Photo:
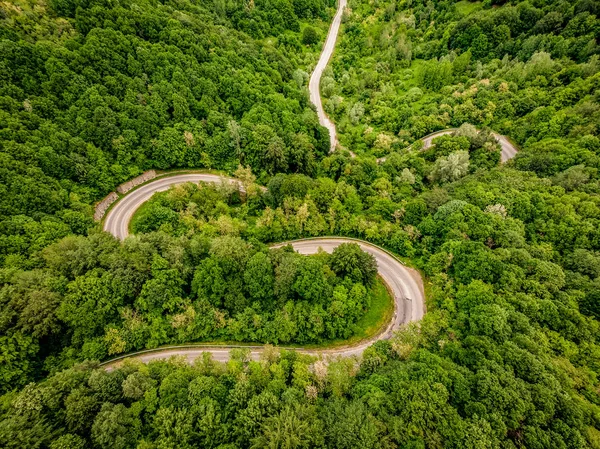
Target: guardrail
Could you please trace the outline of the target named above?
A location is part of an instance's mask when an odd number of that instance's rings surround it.
[[[241,349],[260,350],[264,349],[266,345],[260,345],[222,344],[216,343],[212,344],[204,343],[200,343],[196,344],[187,344],[163,346],[133,352],[121,355],[102,362],[98,366],[104,366],[126,359],[147,354],[157,353],[170,350],[193,349],[224,349],[222,350]],[[305,350],[304,348],[298,347],[285,347],[277,346],[278,349],[289,350]]]
[[[116,190],[119,194],[124,194],[128,192],[135,187],[155,178],[156,178],[157,174],[155,170],[150,170],[145,172],[141,175],[137,177],[118,186]]]
[[[94,219],[96,221],[100,221],[103,217],[107,210],[110,208],[113,203],[119,199],[119,196],[114,192],[109,193],[106,197],[97,204],[95,208]]]

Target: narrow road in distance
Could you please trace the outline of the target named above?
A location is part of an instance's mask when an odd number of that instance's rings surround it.
[[[324,111],[320,94],[320,83],[321,77],[333,53],[340,27],[343,12],[348,0],[338,0],[338,8],[334,17],[319,59],[310,77],[309,86],[310,100],[316,107],[320,124],[328,129],[330,136],[330,152],[335,151],[338,142],[335,124],[329,118]]]
[[[506,136],[495,133],[492,134],[501,147],[501,162],[504,163],[515,157],[518,151],[517,147],[513,144],[510,141]],[[427,135],[418,140],[423,142],[422,150],[425,150],[429,148],[433,145],[433,140],[441,136],[454,133],[459,128],[448,128],[448,129],[437,131]],[[381,157],[376,159],[378,163],[382,163],[386,161],[387,157]]]
[[[501,146],[501,162],[505,162],[515,157],[518,151],[516,147],[512,144],[506,136],[495,133],[491,133],[494,137]],[[441,136],[451,134],[457,130],[457,128],[451,128],[444,130],[433,133],[426,136],[421,139],[423,142],[423,149],[426,149],[432,146],[434,139]]]
[[[318,61],[310,77],[309,84],[310,101],[315,105],[320,124],[328,129],[330,137],[330,152],[335,151],[338,145],[337,131],[335,125],[325,112],[323,108],[320,92],[320,83],[322,75],[330,60],[334,50],[339,32],[343,11],[347,4],[347,0],[338,0],[338,7],[329,30],[325,43]],[[507,137],[496,133],[492,133],[501,146],[501,161],[505,162],[513,158],[517,153],[517,148],[511,143]],[[430,147],[434,138],[454,132],[457,128],[451,128],[430,134],[422,138],[423,142],[423,149]],[[376,159],[380,163],[385,161],[386,157]],[[356,157],[356,154],[349,150],[351,157]]]

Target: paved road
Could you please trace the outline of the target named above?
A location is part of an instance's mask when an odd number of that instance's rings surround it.
[[[496,139],[501,146],[501,161],[504,162],[508,161],[510,159],[514,158],[518,151],[516,147],[510,142],[506,136],[495,133],[491,133]],[[427,136],[422,139],[423,143],[423,149],[426,149],[432,146],[432,141],[436,138],[445,135],[453,133],[457,128],[451,128],[434,133]]]
[[[512,144],[506,136],[495,133],[492,134],[501,146],[501,162],[505,162],[515,157],[518,151],[516,147]],[[422,149],[424,150],[431,147],[435,138],[445,135],[451,134],[456,131],[457,128],[449,128],[428,135],[420,139],[423,143]],[[377,158],[377,162],[381,163],[385,161],[386,157]]]
[[[515,157],[518,151],[516,147],[510,142],[506,136],[497,134],[498,133],[492,133],[501,146],[501,162],[505,162]]]
[[[424,292],[422,280],[418,272],[405,266],[388,253],[366,242],[358,242],[352,239],[338,238],[325,238],[303,240],[290,242],[296,251],[302,254],[315,254],[320,248],[331,253],[335,247],[345,242],[358,243],[363,250],[373,255],[377,261],[379,274],[390,289],[394,296],[395,308],[393,318],[384,331],[378,335],[357,345],[325,350],[308,350],[298,349],[299,352],[319,356],[340,356],[345,357],[360,356],[365,349],[376,341],[390,338],[403,324],[421,319],[425,312],[425,305]],[[216,347],[173,347],[151,351],[138,355],[129,356],[125,359],[134,358],[146,363],[152,360],[165,359],[174,356],[184,356],[190,363],[207,352],[211,354],[214,360],[225,361],[229,360],[230,350],[239,346]],[[250,355],[252,359],[259,359],[263,347],[257,346],[246,347],[251,350]],[[123,359],[106,364],[110,368],[117,366]],[[273,245],[278,248],[286,243]]]
[[[434,139],[444,135],[452,134],[457,129],[455,128],[450,128],[452,129],[448,129],[436,132],[428,135],[421,139],[423,143],[423,145],[422,149],[424,150],[431,147]]]
[[[330,150],[332,153],[336,149],[338,142],[335,125],[326,114],[323,108],[320,93],[320,82],[322,74],[326,67],[333,53],[335,46],[341,22],[343,12],[348,0],[339,0],[338,7],[330,28],[319,59],[311,76],[309,83],[310,100],[316,107],[320,124],[328,129],[330,136]]]
[[[316,107],[317,112],[320,124],[328,129],[330,136],[330,152],[334,152],[339,144],[335,125],[328,117],[323,108],[320,93],[320,83],[321,77],[333,53],[340,27],[343,12],[348,0],[339,0],[337,10],[331,25],[319,59],[311,76],[309,83],[310,100]],[[515,156],[517,152],[517,148],[505,136],[494,133],[494,135],[501,146],[501,161],[505,162]],[[451,128],[431,134],[422,138],[424,144],[423,149],[430,147],[433,140],[437,137],[454,132],[457,128]],[[383,162],[387,159],[384,157],[376,159],[379,163]],[[351,157],[356,157],[356,154],[349,150]]]
[[[425,312],[425,300],[422,280],[418,272],[405,266],[387,252],[366,242],[342,238],[323,238],[294,241],[289,243],[301,254],[312,254],[317,252],[320,248],[331,253],[335,247],[344,242],[357,242],[363,250],[373,254],[377,262],[379,274],[394,295],[395,309],[393,319],[382,333],[371,339],[354,346],[320,351],[300,351],[305,353],[338,356],[348,356],[359,355],[376,340],[389,338],[402,324],[420,320]],[[106,216],[104,230],[123,240],[129,235],[128,230],[129,223],[135,211],[156,192],[164,191],[173,185],[189,182],[227,182],[240,185],[239,180],[201,173],[174,175],[152,181],[131,192],[116,203]],[[205,352],[210,352],[215,360],[223,361],[229,359],[229,352],[234,346],[224,347],[202,347],[172,348],[149,352],[135,357],[145,362],[155,359],[163,359],[175,355],[184,356],[190,361],[201,356]],[[254,358],[259,358],[261,347],[253,347],[250,355]],[[286,243],[282,243],[273,246],[278,247]]]
[[[135,212],[143,203],[147,201],[156,193],[168,190],[171,186],[188,182],[208,182],[212,183],[227,182],[233,183],[241,186],[240,181],[229,178],[224,178],[218,175],[202,173],[192,173],[170,176],[157,179],[134,190],[118,201],[107,214],[104,223],[103,229],[121,240],[125,239],[129,234],[129,224]]]

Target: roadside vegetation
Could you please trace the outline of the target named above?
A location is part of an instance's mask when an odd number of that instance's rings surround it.
[[[435,2],[435,7],[425,2],[390,1],[384,0],[372,2],[350,0],[342,29],[340,41],[331,64],[322,79],[321,91],[326,98],[324,108],[335,118],[341,145],[355,152],[381,156],[394,152],[400,152],[417,139],[436,130],[459,126],[466,122],[481,128],[491,127],[497,133],[509,135],[520,147],[537,149],[552,141],[558,154],[547,158],[561,158],[560,154],[581,151],[587,147],[582,137],[593,133],[599,121],[597,103],[599,59],[597,1],[472,2]],[[535,170],[539,163],[533,153],[524,152],[517,159],[523,168]]]
[[[306,83],[334,10],[331,2],[296,0],[234,2],[33,0],[0,3],[0,393],[0,446],[10,448],[315,448],[600,448],[600,184],[598,2],[591,0],[470,1],[351,1],[331,68],[320,86],[344,146],[358,154],[355,159],[342,149],[330,155],[328,138],[309,102]],[[326,235],[355,237],[375,243],[410,261],[428,277],[428,310],[423,320],[366,349],[361,360],[316,361],[292,352],[265,351],[261,361],[250,361],[246,351],[235,351],[227,365],[203,359],[192,365],[180,360],[125,365],[109,372],[97,365],[100,359],[137,348],[218,338],[260,342],[310,344],[359,335],[374,324],[380,290],[370,258],[350,244],[335,255],[300,256],[286,249],[269,249],[268,243]],[[212,186],[183,185],[156,196],[135,216],[133,236],[121,244],[92,221],[92,204],[125,180],[147,169],[214,168],[240,178],[246,194]],[[521,146],[517,157],[504,165],[489,129],[508,136]],[[454,135],[437,138],[428,150],[408,145],[430,132],[449,127],[460,128]]]

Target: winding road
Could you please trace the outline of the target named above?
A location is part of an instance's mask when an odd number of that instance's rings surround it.
[[[497,140],[501,147],[501,161],[505,162],[515,157],[518,151],[516,147],[512,144],[506,136],[495,133],[492,134],[496,140]],[[442,130],[428,135],[422,138],[423,144],[423,149],[426,149],[432,146],[434,139],[443,135],[447,135],[455,132],[458,128],[450,128],[448,129]]]
[[[304,254],[313,254],[321,250],[331,252],[339,245],[346,242],[357,242],[364,251],[373,255],[377,262],[379,274],[394,296],[394,315],[387,327],[378,335],[355,345],[321,350],[295,349],[300,352],[317,355],[344,356],[360,356],[365,349],[377,340],[390,338],[403,324],[421,319],[425,312],[425,299],[423,283],[420,274],[416,271],[407,267],[385,250],[369,243],[352,239],[331,237],[310,239],[289,242],[297,252]],[[187,173],[161,177],[137,188],[118,201],[105,217],[104,230],[123,240],[129,235],[129,225],[136,210],[156,193],[167,190],[172,186],[189,182],[230,183],[242,189],[241,181],[205,173]],[[335,125],[324,112],[320,92],[320,83],[321,77],[333,53],[347,0],[340,0],[319,59],[309,81],[310,100],[315,105],[320,124],[328,129],[330,136],[330,151],[335,151],[338,145]],[[224,361],[229,359],[231,349],[242,346],[185,346],[181,345],[129,354],[109,361],[103,364],[109,369],[119,364],[122,360],[134,358],[146,362],[156,359],[164,359],[173,356],[181,356],[187,358],[190,362],[206,353],[210,353],[215,360]],[[502,149],[502,163],[516,156],[517,149],[505,136],[494,134]],[[422,138],[424,149],[429,148],[436,137],[454,132],[456,129],[446,129],[429,135]],[[260,346],[243,346],[249,349],[251,358],[257,359],[264,348]],[[272,246],[278,247],[288,243],[281,243]],[[378,162],[383,162],[386,158],[379,158]]]
[[[150,199],[155,193],[165,191],[172,186],[189,182],[195,183],[202,182],[213,183],[228,182],[236,185],[241,189],[241,182],[235,179],[222,177],[218,175],[203,173],[190,173],[159,178],[132,191],[118,201],[106,215],[105,217],[103,229],[121,240],[125,239],[129,234],[129,224],[135,212],[142,204]]]
[[[384,330],[373,338],[362,341],[355,345],[337,347],[333,349],[312,350],[294,349],[299,352],[315,356],[340,357],[360,356],[364,350],[378,340],[390,338],[403,324],[421,319],[425,312],[425,303],[423,283],[419,273],[415,270],[407,267],[402,264],[388,252],[366,242],[342,238],[318,238],[289,242],[300,254],[314,254],[320,249],[329,252],[342,243],[358,243],[363,250],[373,255],[377,261],[379,274],[393,294],[395,308],[393,318]],[[213,359],[219,361],[225,361],[229,360],[231,350],[235,348],[244,347],[250,350],[250,357],[255,360],[259,358],[263,350],[262,346],[246,346],[229,345],[225,346],[176,346],[145,351],[128,355],[108,361],[105,365],[110,368],[114,367],[126,359],[135,359],[146,363],[153,360],[164,359],[174,356],[184,357],[191,363],[196,359],[202,357],[204,353],[210,353]],[[281,243],[272,247],[278,247],[288,243]]]
[[[334,152],[337,148],[339,143],[335,125],[327,115],[323,108],[320,92],[320,83],[322,75],[330,60],[333,53],[339,32],[343,11],[347,4],[347,0],[339,0],[337,10],[331,25],[319,59],[311,75],[309,82],[309,88],[310,100],[315,106],[320,124],[328,130],[330,137],[330,152]],[[517,154],[518,150],[509,140],[507,137],[496,133],[492,133],[501,147],[501,161],[505,162],[512,158]],[[440,136],[453,133],[457,128],[450,128],[427,135],[419,140],[423,140],[423,149],[429,148],[432,144],[433,139]],[[354,152],[348,150],[352,158],[357,157]],[[380,163],[385,161],[386,157],[376,159]]]
[[[314,355],[341,356],[360,356],[365,349],[377,340],[390,338],[403,324],[421,319],[425,312],[425,299],[423,283],[420,275],[417,271],[407,267],[387,251],[367,242],[343,238],[317,238],[289,242],[295,250],[302,254],[313,254],[321,250],[331,252],[340,244],[348,242],[358,243],[363,250],[373,255],[377,263],[379,274],[393,295],[394,301],[394,316],[385,329],[374,337],[354,345],[338,347],[333,349],[313,350],[295,349],[301,352]],[[172,186],[189,182],[206,182],[210,183],[227,182],[242,188],[240,180],[202,173],[188,173],[162,177],[140,186],[119,200],[106,215],[103,229],[122,240],[129,236],[129,225],[136,210],[158,192],[165,191]],[[334,49],[341,22],[342,14],[348,0],[339,0],[338,6],[319,60],[312,74],[309,82],[310,98],[316,107],[320,123],[327,128],[330,134],[331,151],[335,151],[338,144],[335,126],[325,113],[322,106],[319,87],[322,74],[330,59]],[[240,346],[178,346],[140,352],[123,356],[104,363],[109,370],[125,360],[134,358],[144,362],[176,356],[184,357],[190,362],[209,352],[214,360],[223,361],[229,360],[231,348]],[[251,350],[250,357],[257,360],[263,349],[259,346],[245,347]],[[280,243],[272,247],[278,247],[288,243]]]
[[[338,143],[335,124],[329,118],[324,111],[320,94],[320,83],[321,77],[333,53],[340,27],[343,12],[348,0],[338,0],[338,7],[329,30],[328,34],[319,59],[314,69],[310,78],[309,85],[310,101],[315,105],[320,124],[328,129],[330,136],[330,152],[335,151]]]
[[[358,356],[376,340],[390,338],[403,324],[421,319],[425,312],[425,299],[423,283],[420,275],[417,271],[406,266],[388,252],[367,242],[352,239],[331,237],[333,238],[322,238],[306,239],[289,242],[295,250],[302,254],[314,254],[321,249],[330,253],[341,243],[358,243],[363,250],[373,255],[377,263],[379,274],[394,296],[394,313],[393,318],[384,331],[373,338],[351,346],[320,350],[308,350],[298,349],[298,351],[314,355],[345,356]],[[241,188],[240,181],[211,174],[192,173],[173,175],[157,179],[143,185],[122,198],[107,214],[104,224],[104,230],[123,240],[129,235],[129,224],[135,212],[142,204],[150,199],[154,193],[164,191],[175,185],[190,182],[208,182],[212,183],[225,182],[236,184]],[[230,350],[237,346],[191,347],[163,348],[130,355],[107,362],[110,368],[125,358],[135,358],[145,362],[156,359],[164,359],[175,355],[184,357],[192,361],[206,352],[210,352],[215,360],[224,361],[228,359]],[[262,347],[251,347],[251,357],[257,359],[262,351]],[[272,246],[279,247],[289,243],[284,242]]]

